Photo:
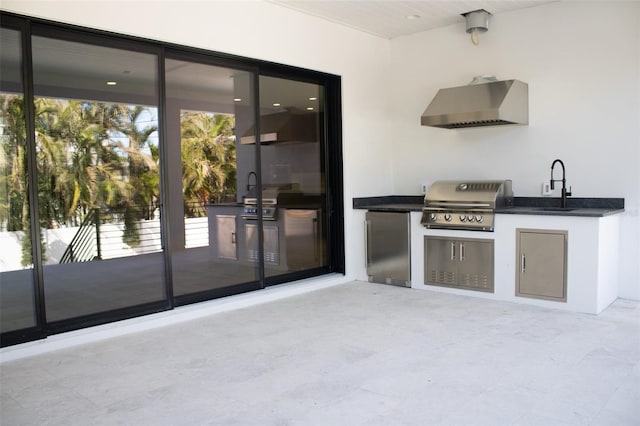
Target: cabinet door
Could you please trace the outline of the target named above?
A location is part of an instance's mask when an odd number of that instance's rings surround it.
[[[566,269],[567,231],[521,230],[517,230],[518,255],[517,262],[518,269],[517,277],[516,296],[562,301],[566,301]]]
[[[493,291],[493,269],[494,265],[493,254],[493,240],[484,241],[474,240],[461,240],[457,242],[459,255],[458,284],[463,287],[480,290]]]
[[[280,261],[279,231],[278,226],[272,225],[263,225],[264,237],[264,262],[275,265],[279,265]]]
[[[269,264],[278,265],[280,261],[279,250],[279,231],[276,225],[265,225],[263,225],[264,234],[263,232],[264,261]],[[247,223],[245,226],[245,233],[247,252],[247,259],[250,261],[255,262],[259,259],[258,242],[258,226],[254,223]]]
[[[222,259],[234,260],[238,260],[237,245],[237,220],[235,215],[216,215],[217,233],[217,237],[218,257]]]
[[[432,237],[427,236],[424,240],[424,255],[425,267],[424,276],[425,284],[453,286],[458,285],[458,277],[457,273],[459,265],[459,246],[457,242],[448,238]]]

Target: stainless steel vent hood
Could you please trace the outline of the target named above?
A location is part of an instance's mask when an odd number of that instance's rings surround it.
[[[440,89],[421,117],[421,125],[448,129],[513,124],[528,124],[528,84],[517,80],[494,81],[483,79],[481,83],[475,83],[476,79],[470,85],[450,88]]]
[[[262,115],[260,119],[260,143],[265,144],[283,142],[313,142],[318,141],[318,123],[319,118],[317,113],[301,113],[289,111],[271,114]],[[250,130],[243,136],[239,139],[241,144],[256,144],[255,129],[252,125]]]

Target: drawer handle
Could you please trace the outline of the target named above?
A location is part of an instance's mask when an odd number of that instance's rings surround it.
[[[525,254],[522,254],[521,257],[521,273],[523,273],[523,275],[526,271],[526,258]]]

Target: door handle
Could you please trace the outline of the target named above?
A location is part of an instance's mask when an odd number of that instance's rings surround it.
[[[525,254],[522,254],[521,257],[521,273],[523,273],[523,275],[526,271],[526,258]]]
[[[460,262],[464,261],[465,260],[464,243],[460,243],[459,252],[459,258]]]
[[[451,242],[450,259],[451,261],[455,260],[455,242]]]
[[[232,244],[236,244],[236,234],[237,233],[233,232],[231,234],[231,240]]]
[[[369,240],[368,236],[369,230],[370,221],[366,220],[365,219],[364,226],[364,232],[365,252],[365,268],[368,268],[370,264],[369,253]]]

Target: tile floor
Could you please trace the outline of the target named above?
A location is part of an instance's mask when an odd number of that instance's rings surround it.
[[[0,364],[1,405],[0,425],[428,425],[640,425],[640,303],[620,299],[598,316],[565,312],[524,305],[375,284],[354,282],[176,324]]]

